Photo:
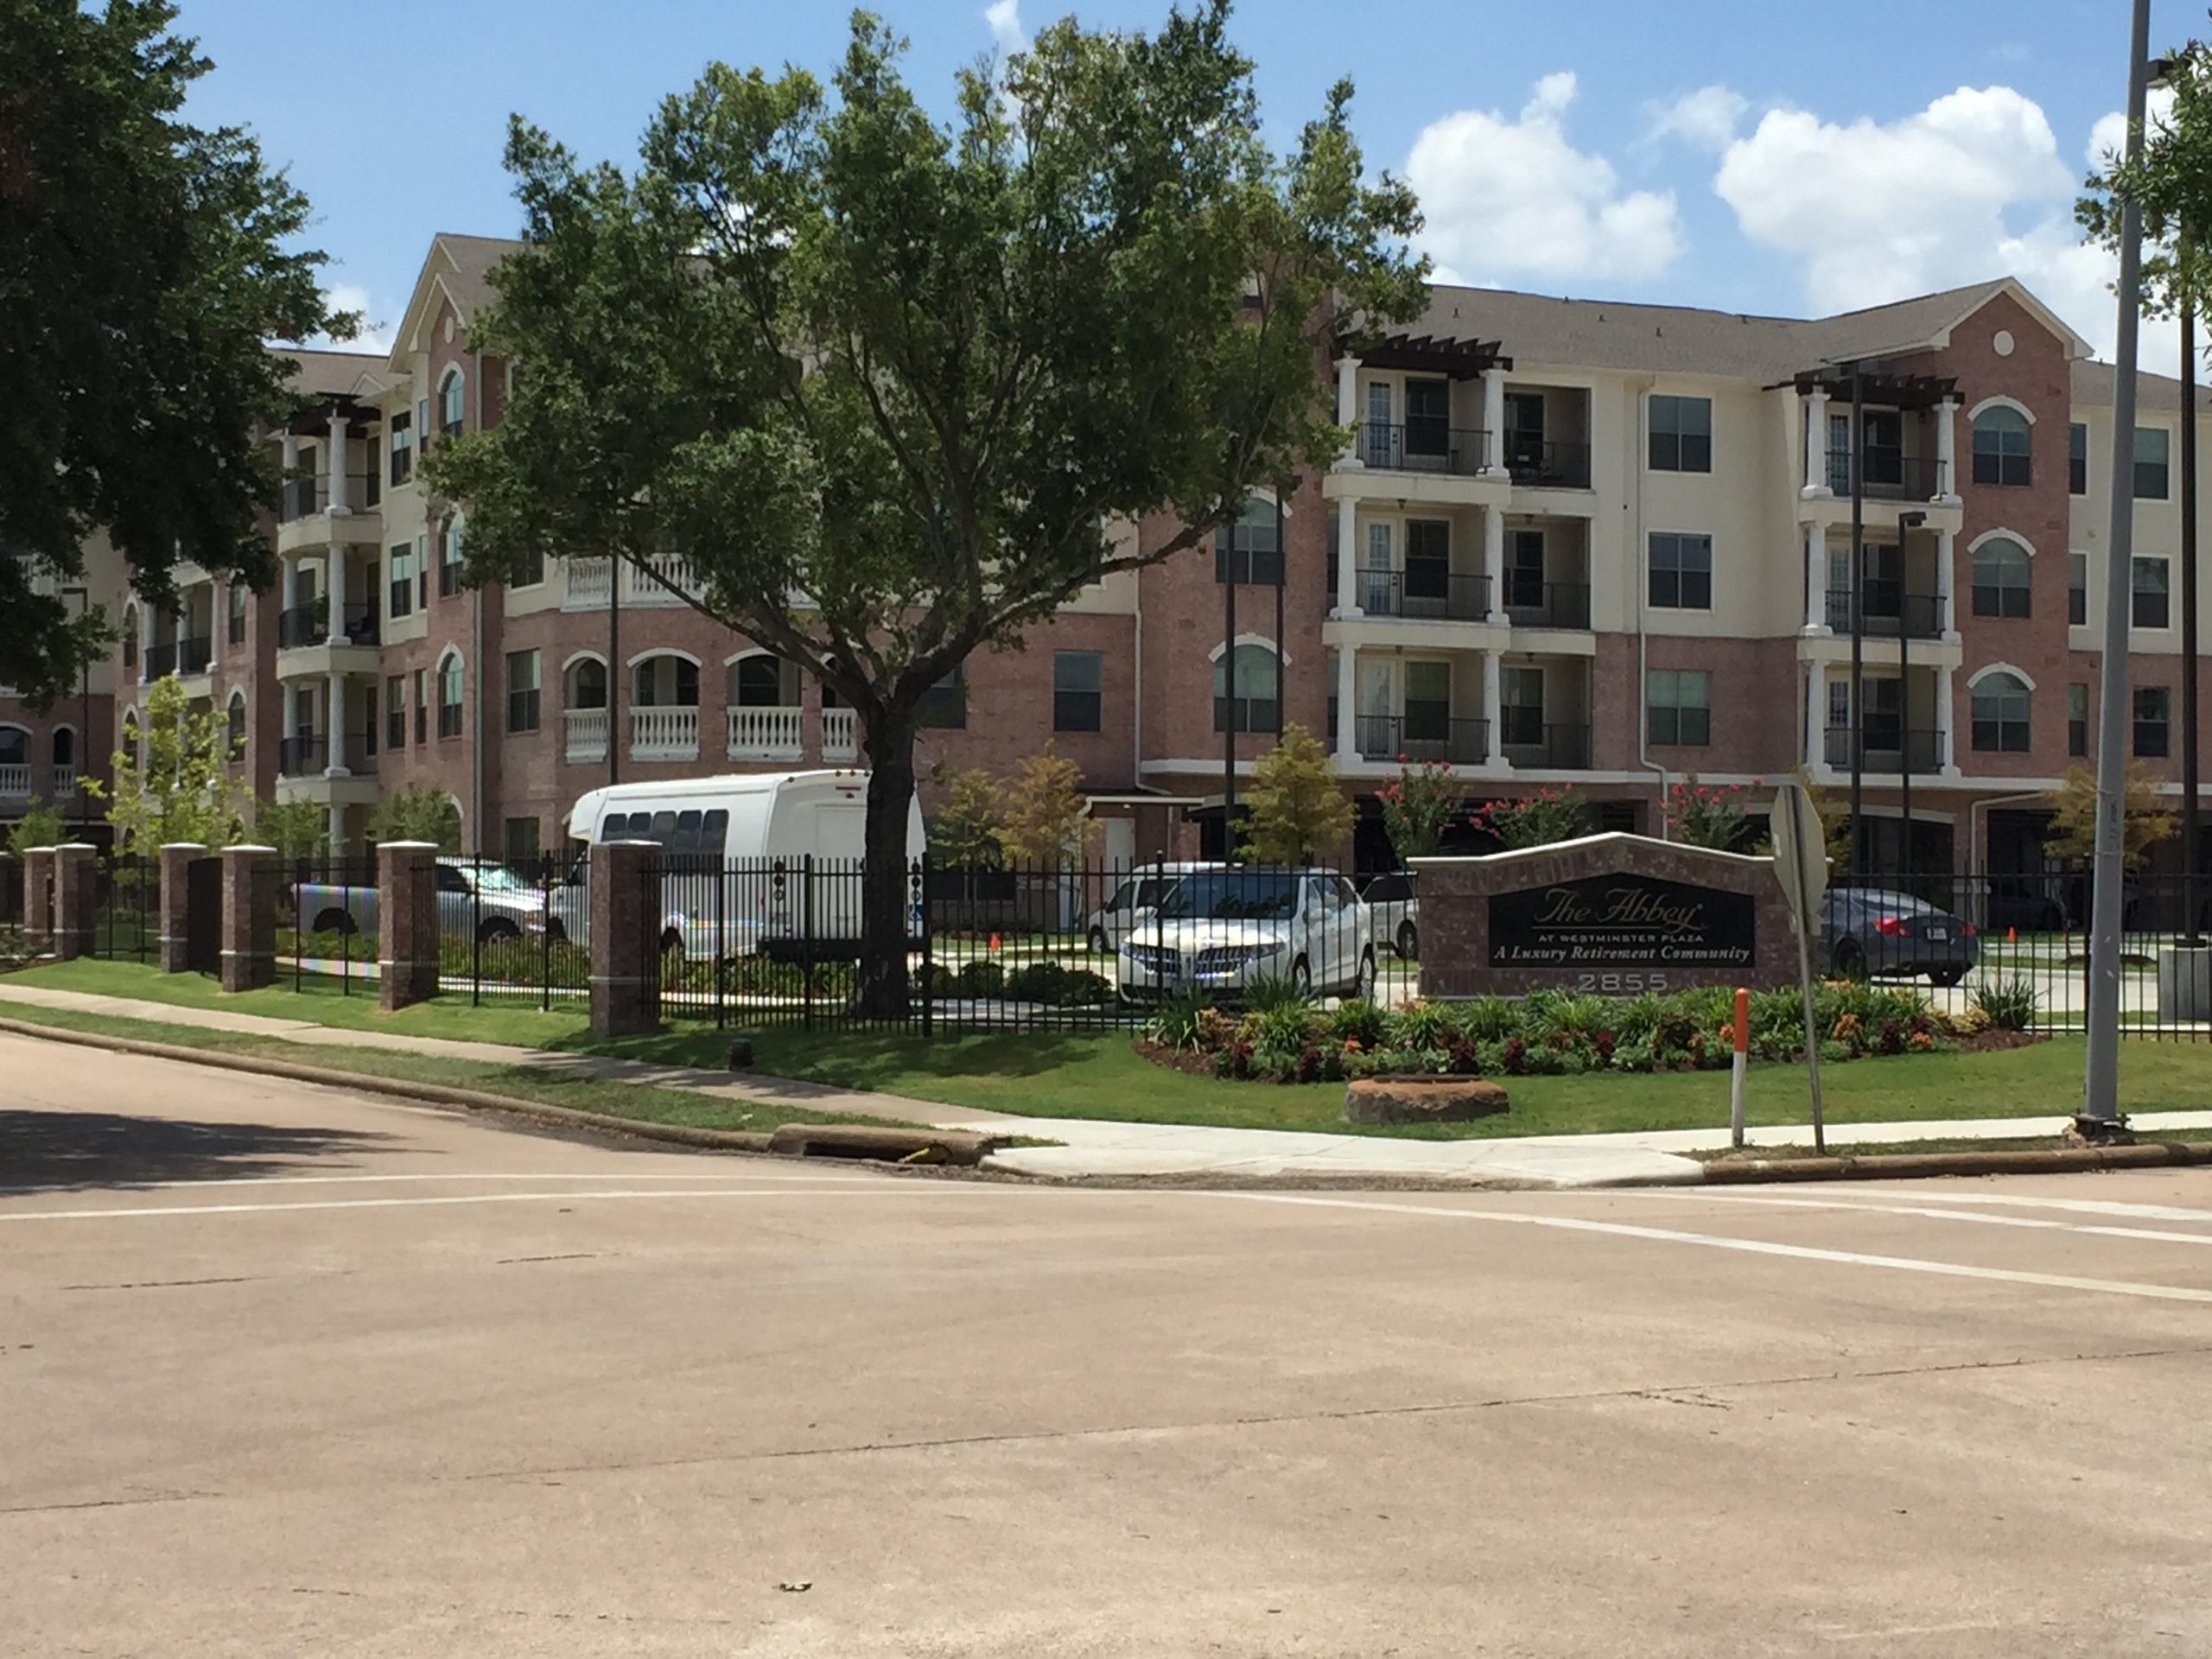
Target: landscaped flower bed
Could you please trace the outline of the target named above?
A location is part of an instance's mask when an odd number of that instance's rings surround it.
[[[1223,1010],[1192,996],[1169,1002],[1148,1024],[1139,1048],[1162,1065],[1230,1078],[1283,1083],[1329,1082],[1376,1075],[1544,1076],[1725,1068],[1732,1051],[1732,991],[1716,988],[1624,1000],[1541,991],[1520,1000],[1491,997],[1456,1003],[1416,1001],[1393,1011],[1352,1001],[1328,1011],[1288,995],[1247,1009]],[[1825,1063],[1948,1050],[1989,1030],[1991,1019],[1980,1006],[1961,1016],[1947,1016],[1910,989],[1838,982],[1816,988],[1815,1023]],[[1792,990],[1751,996],[1748,1036],[1752,1058],[1775,1061],[1802,1058],[1804,1032],[1801,997]]]

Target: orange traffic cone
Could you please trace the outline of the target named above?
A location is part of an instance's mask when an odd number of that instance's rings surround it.
[[[2006,937],[2006,942],[2010,944],[2017,944],[2018,940],[2017,926],[2008,926]]]
[[[988,952],[995,955],[1001,950],[1001,937],[995,931],[989,936],[988,945]]]

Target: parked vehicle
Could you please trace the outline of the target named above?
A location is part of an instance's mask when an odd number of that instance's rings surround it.
[[[1093,954],[1108,955],[1117,950],[1123,941],[1148,923],[1159,899],[1183,874],[1228,868],[1218,862],[1154,862],[1134,867],[1103,906],[1091,912],[1085,922],[1086,945]]]
[[[841,770],[734,775],[613,785],[587,791],[569,814],[570,836],[584,842],[652,841],[664,849],[659,925],[662,951],[708,960],[792,947],[806,938],[815,961],[856,957],[861,930],[861,861],[865,854],[867,772]],[[909,805],[908,859],[919,859],[927,843],[918,801]],[[810,855],[817,864],[810,893],[804,873]],[[909,904],[909,926],[919,931],[920,904]]]
[[[1413,873],[1395,872],[1371,876],[1360,893],[1370,911],[1376,940],[1388,944],[1400,958],[1411,959],[1419,955],[1418,913]]]
[[[1828,969],[1839,977],[1914,976],[1925,973],[1937,987],[1956,986],[1978,963],[1979,944],[1974,924],[1909,894],[1882,888],[1830,888],[1822,898],[1820,925]]]
[[[1152,1000],[1195,988],[1230,999],[1262,979],[1282,977],[1303,992],[1371,996],[1376,979],[1376,954],[1370,912],[1347,880],[1330,870],[1234,868],[1185,874],[1160,899],[1146,926],[1125,939],[1116,956],[1121,995],[1126,1001]]]
[[[582,888],[555,887],[550,896],[538,884],[501,865],[441,856],[435,863],[437,912],[442,937],[488,941],[550,932],[556,941],[569,931],[581,908]],[[372,884],[300,883],[292,893],[296,925],[302,932],[374,933],[378,925],[378,891]]]

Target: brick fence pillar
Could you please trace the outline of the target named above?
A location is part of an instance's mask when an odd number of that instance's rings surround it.
[[[220,849],[221,872],[220,988],[226,993],[241,992],[272,985],[276,977],[275,944],[279,868],[274,848],[248,844]]]
[[[435,842],[392,841],[377,847],[378,996],[380,1008],[389,1013],[436,995],[439,985],[440,941]]]
[[[158,971],[167,975],[188,971],[191,954],[188,898],[189,866],[207,851],[204,845],[198,843],[168,843],[159,849]]]
[[[97,913],[97,849],[87,843],[69,843],[54,848],[52,926],[54,957],[64,961],[92,955]]]
[[[23,861],[24,902],[23,911],[26,943],[35,950],[49,953],[53,947],[53,876],[55,849],[50,847],[27,849]]]
[[[640,842],[619,842],[594,844],[589,868],[589,1026],[594,1037],[606,1039],[660,1030],[658,844]]]

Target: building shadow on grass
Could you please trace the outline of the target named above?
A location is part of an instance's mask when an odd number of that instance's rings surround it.
[[[137,1117],[122,1114],[0,1108],[0,1192],[79,1190],[268,1176],[296,1171],[321,1159],[346,1158],[374,1149],[394,1138],[385,1135],[237,1122],[201,1122],[164,1117]]]
[[[913,1073],[1021,1077],[1051,1072],[1095,1056],[1101,1040],[1128,1043],[1129,1032],[1040,1031],[946,1034],[926,1039],[915,1033],[825,1027],[809,1033],[785,1027],[719,1032],[676,1026],[662,1033],[592,1044],[590,1052],[571,1051],[550,1069],[574,1076],[682,1085],[684,1069],[725,1071],[731,1039],[748,1037],[754,1046],[753,1066],[728,1072],[766,1096],[802,1099],[827,1094],[874,1090],[894,1092],[901,1077]],[[844,1082],[811,1081],[778,1074],[779,1065],[792,1070],[822,1065]],[[661,1068],[658,1074],[631,1071],[639,1065]],[[603,1064],[610,1058],[630,1065]]]

